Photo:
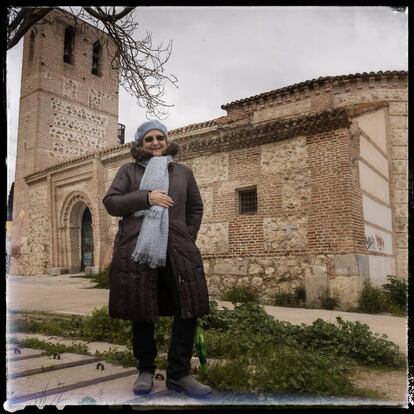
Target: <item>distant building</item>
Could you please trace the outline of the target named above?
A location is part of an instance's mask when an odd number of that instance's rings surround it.
[[[197,179],[204,203],[204,215],[197,242],[203,257],[210,293],[217,294],[232,286],[246,284],[258,289],[262,298],[269,298],[277,292],[293,292],[296,287],[305,287],[308,304],[317,304],[323,295],[338,296],[342,309],[355,307],[364,281],[381,284],[389,273],[406,279],[408,254],[407,245],[407,71],[394,71],[318,78],[243,99],[221,106],[228,114],[220,118],[170,131],[170,138],[182,147],[176,159],[192,168]],[[82,32],[72,31],[66,17],[55,11],[59,17],[53,25],[40,25],[34,37],[31,31],[25,35],[13,220],[12,259],[9,273],[30,275],[49,273],[76,272],[91,266],[96,272],[110,263],[118,219],[107,214],[101,201],[121,164],[132,161],[129,144],[119,145],[118,114],[118,78],[111,70],[105,53],[97,53],[96,42],[101,33],[85,23]]]

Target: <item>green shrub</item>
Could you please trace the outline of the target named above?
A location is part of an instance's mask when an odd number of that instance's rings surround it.
[[[91,273],[90,278],[94,280],[96,284],[92,287],[95,288],[109,289],[109,273],[110,267],[108,266],[100,272],[96,274],[92,274]]]
[[[234,286],[232,287],[222,295],[221,299],[225,301],[229,301],[233,303],[233,304],[238,303],[244,303],[251,302],[258,303],[259,301],[258,297],[258,293],[256,289],[250,286],[244,285],[239,286]]]
[[[378,287],[371,286],[370,282],[365,282],[359,300],[358,311],[368,313],[373,313],[388,312],[390,308],[390,302],[389,297],[386,293],[382,288]]]
[[[272,305],[276,306],[297,307],[304,307],[306,300],[306,291],[304,287],[297,287],[294,291],[290,293],[284,292],[279,292],[274,294],[272,298]]]
[[[108,306],[95,309],[90,315],[85,317],[83,321],[82,332],[84,338],[93,341],[104,341],[132,346],[132,322],[128,320],[115,319],[110,317],[108,311]]]
[[[197,371],[198,378],[219,391],[233,391],[261,393],[272,392],[286,392],[300,394],[331,394],[340,395],[351,394],[355,392],[348,375],[350,369],[353,365],[351,361],[331,355],[324,355],[315,351],[304,352],[300,349],[292,347],[275,347],[259,346],[244,355],[238,355],[221,365],[210,365],[207,374]]]
[[[21,332],[42,333],[50,335],[63,336],[79,339],[83,336],[82,331],[83,317],[78,315],[62,316],[45,315],[36,313],[32,313],[28,314],[21,314],[15,319],[11,321],[10,332]]]
[[[330,310],[334,310],[335,308],[339,306],[340,300],[339,302],[339,298],[335,297],[331,297],[327,295],[323,295],[321,299],[321,305],[322,309]]]
[[[359,322],[354,322],[344,321],[341,317],[336,317],[338,325],[318,319],[311,325],[302,325],[302,329],[298,337],[299,343],[306,349],[311,349],[318,350],[322,352],[352,359],[363,365],[392,367],[399,368],[405,367],[406,363],[405,357],[401,354],[397,345],[392,342],[387,340],[386,336],[380,337],[372,333],[367,325]]]
[[[392,275],[388,275],[387,278],[388,282],[383,285],[382,287],[388,295],[391,303],[397,312],[405,313],[407,310],[407,294],[408,288],[406,280],[397,278],[397,277]]]
[[[203,317],[199,318],[200,324],[203,330],[212,329],[225,330],[229,327],[231,323],[231,319],[232,311],[225,309],[219,310],[217,302],[210,300],[209,304],[210,310],[209,314],[203,316]]]

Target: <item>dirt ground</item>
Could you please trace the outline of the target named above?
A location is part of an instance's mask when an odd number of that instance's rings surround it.
[[[407,374],[406,369],[397,370],[391,371],[393,370],[366,368],[358,367],[352,376],[352,381],[355,386],[361,389],[374,391],[379,399],[393,402],[407,402],[408,395]]]

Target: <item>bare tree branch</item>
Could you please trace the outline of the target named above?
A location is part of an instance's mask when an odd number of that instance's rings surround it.
[[[46,8],[23,8],[15,14],[9,7],[8,12],[8,27],[7,36],[8,34],[7,48],[8,50],[14,47],[31,27],[50,12],[53,8],[44,7]]]
[[[82,7],[76,12],[69,6],[70,13],[63,10],[73,22],[75,30],[81,30],[81,22],[85,21],[102,30],[104,33],[98,32],[99,39],[111,60],[111,68],[119,74],[121,86],[131,95],[135,97],[139,106],[146,109],[146,114],[155,116],[161,119],[167,115],[166,108],[173,106],[168,104],[162,99],[165,93],[165,84],[170,83],[177,87],[177,79],[173,74],[165,75],[164,68],[171,55],[172,49],[172,40],[165,47],[163,43],[157,46],[152,46],[152,38],[149,32],[141,39],[135,40],[133,36],[138,24],[134,19],[133,12],[136,7],[123,7],[118,12],[114,6],[110,7]],[[14,47],[31,27],[35,24],[53,23],[47,15],[53,8],[33,7],[14,8],[10,7],[8,11],[8,49]]]

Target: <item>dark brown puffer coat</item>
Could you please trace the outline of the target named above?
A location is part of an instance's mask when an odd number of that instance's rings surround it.
[[[143,219],[144,218],[131,216],[137,210],[150,208],[147,190],[138,190],[145,168],[137,162],[149,158],[152,154],[134,145],[130,150],[136,162],[129,162],[121,166],[103,199],[104,206],[110,215],[122,217],[119,223],[119,229],[115,237],[112,261],[110,269],[109,313],[111,317],[130,320],[153,322],[160,316],[173,315],[172,298],[157,289],[157,269],[152,269],[145,264],[138,264],[130,258],[135,247]],[[195,243],[202,219],[203,205],[199,190],[192,169],[182,164],[171,162],[169,166],[169,195],[175,203],[169,208],[169,232],[167,253],[170,259],[172,275],[176,280],[180,301],[182,318],[193,318],[209,313],[209,298],[201,254]],[[179,146],[171,141],[162,154],[174,156],[178,152]]]

